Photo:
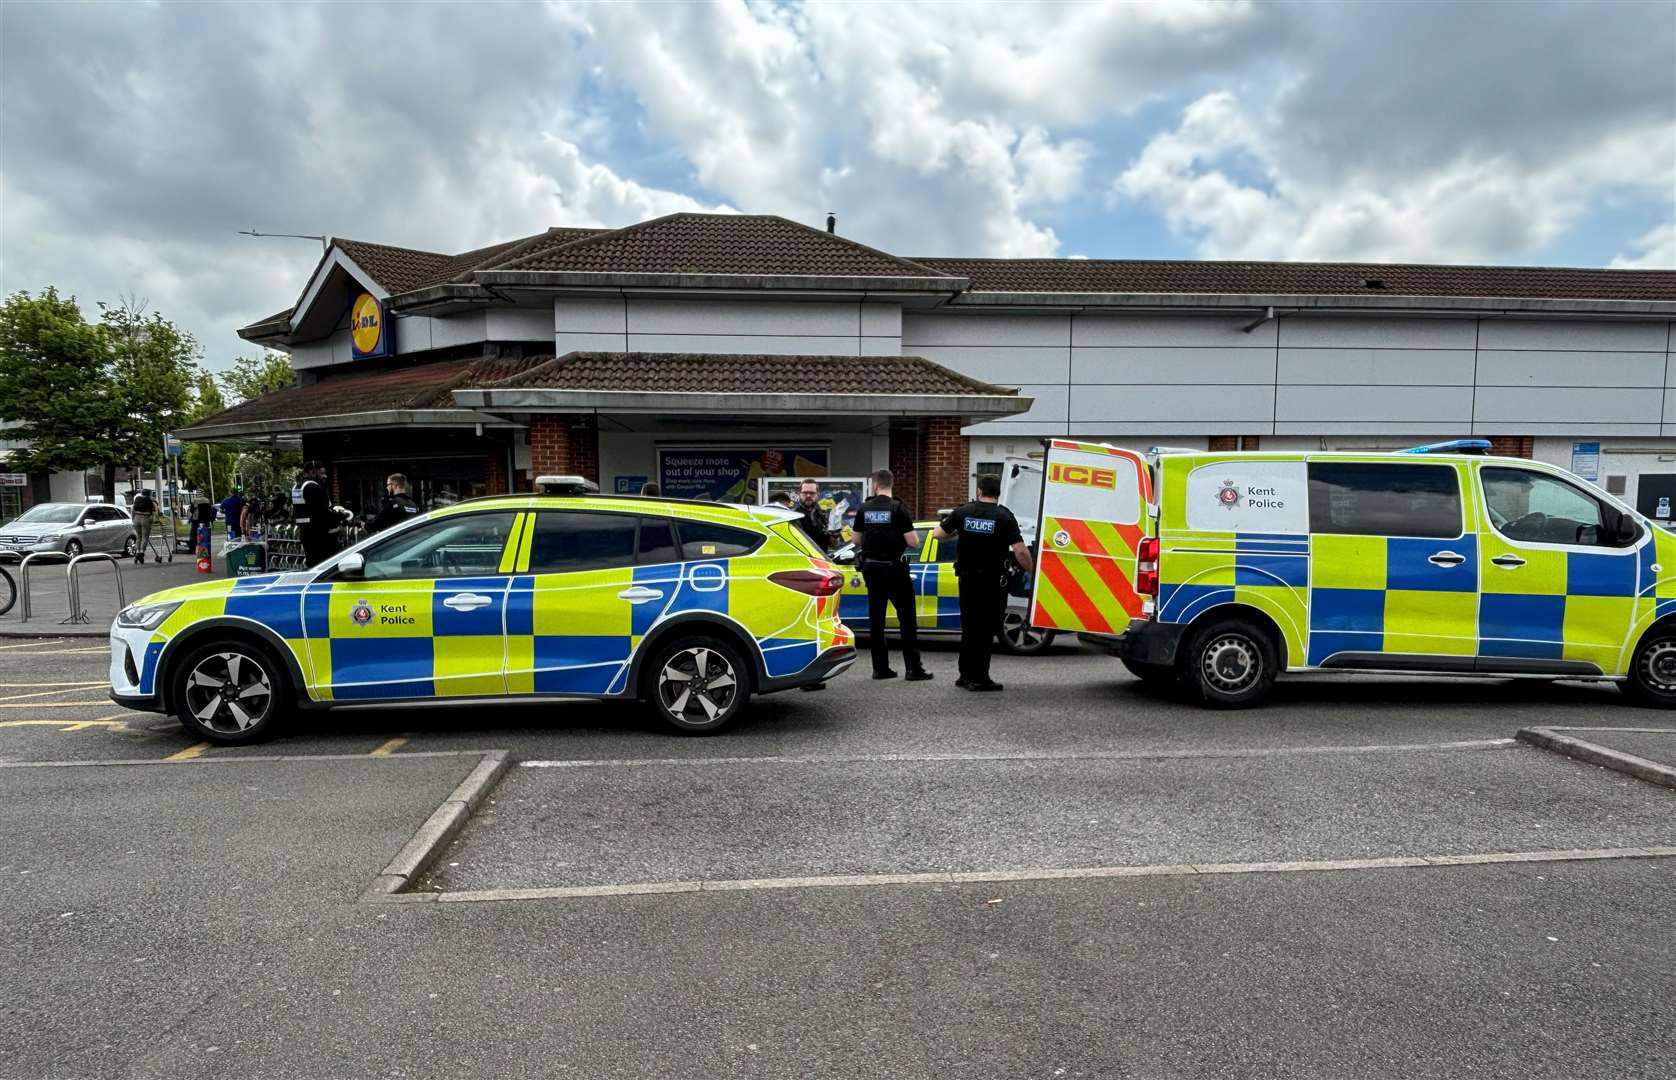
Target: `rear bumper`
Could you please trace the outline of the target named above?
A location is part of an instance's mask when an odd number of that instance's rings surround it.
[[[1184,624],[1162,623],[1149,619],[1132,621],[1127,630],[1117,642],[1116,654],[1124,659],[1138,663],[1173,666],[1186,628]]]
[[[859,654],[853,646],[843,645],[834,647],[819,655],[814,662],[795,674],[765,680],[758,692],[762,694],[773,693],[828,681],[840,674],[855,662]]]

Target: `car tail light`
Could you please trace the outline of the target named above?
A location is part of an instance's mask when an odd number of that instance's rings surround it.
[[[1145,537],[1140,540],[1137,550],[1137,558],[1135,588],[1138,594],[1157,597],[1159,586],[1158,563],[1160,551],[1160,543],[1158,537]]]
[[[789,589],[813,596],[821,597],[834,595],[841,590],[843,579],[840,574],[824,570],[787,570],[770,574],[768,580]]]

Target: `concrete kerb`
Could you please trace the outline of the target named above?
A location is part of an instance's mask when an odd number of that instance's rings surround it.
[[[494,751],[487,754],[449,796],[436,809],[360,897],[362,902],[417,902],[434,901],[439,894],[406,892],[414,882],[435,860],[444,848],[457,834],[509,767],[510,759],[507,751]]]
[[[1617,771],[1647,782],[1676,790],[1676,768],[1583,739],[1561,733],[1562,729],[1543,727],[1519,729],[1515,736],[1519,741],[1588,763]],[[1644,729],[1625,728],[1604,730],[1662,732],[1666,729]],[[1597,730],[1593,729],[1568,729],[1573,730]]]

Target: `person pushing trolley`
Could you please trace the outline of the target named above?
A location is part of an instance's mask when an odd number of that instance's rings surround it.
[[[933,531],[933,537],[940,541],[960,535],[955,565],[958,581],[961,634],[958,687],[971,691],[992,692],[1004,689],[989,676],[991,655],[1002,624],[1007,595],[1006,584],[1008,552],[1026,574],[1033,568],[1033,560],[1013,513],[999,503],[1000,479],[988,475],[977,478],[978,499],[951,511]]]
[[[927,681],[934,676],[923,668],[918,649],[914,591],[905,553],[919,547],[920,540],[905,506],[891,495],[895,478],[889,469],[879,469],[871,475],[874,494],[860,504],[854,527],[858,554],[857,558],[867,590],[869,617],[868,623],[874,679],[894,679],[898,673],[889,667],[887,638],[885,632],[887,603],[896,610],[907,681]]]

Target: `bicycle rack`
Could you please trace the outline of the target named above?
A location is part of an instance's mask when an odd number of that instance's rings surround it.
[[[62,559],[68,561],[71,557],[63,552],[33,552],[24,556],[20,563],[20,587],[22,605],[20,621],[27,622],[32,616],[31,600],[29,582],[29,567],[31,562],[37,559]]]
[[[89,560],[107,560],[112,564],[116,577],[118,597],[118,613],[126,607],[125,591],[122,580],[122,570],[118,557],[112,553],[101,552],[81,554],[70,559],[66,571],[67,587],[70,615],[59,624],[86,624],[91,621],[80,605],[79,580],[79,564]]]

